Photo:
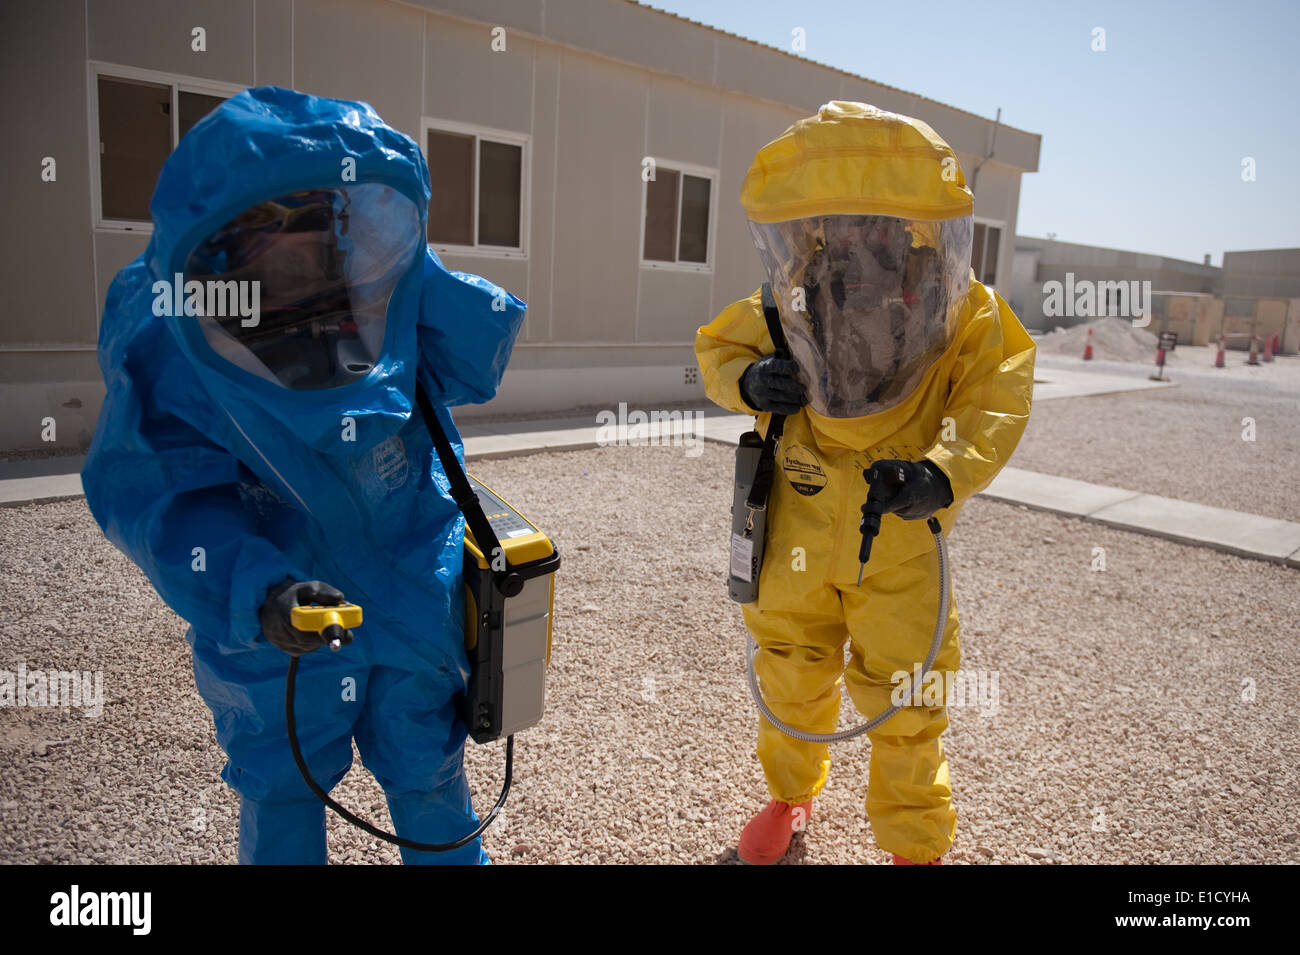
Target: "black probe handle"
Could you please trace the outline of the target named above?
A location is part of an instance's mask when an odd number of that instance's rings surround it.
[[[872,483],[874,466],[863,471],[864,480],[868,483],[868,493],[866,501],[861,509],[862,515],[860,530],[862,537],[859,553],[859,561],[861,566],[869,561],[874,540],[880,531],[882,516],[884,512],[883,505],[875,491],[877,485]]]
[[[869,562],[872,546],[875,538],[879,533],[881,522],[881,511],[878,503],[869,499],[862,507],[862,520],[860,524],[860,530],[862,537],[859,553],[860,565]]]

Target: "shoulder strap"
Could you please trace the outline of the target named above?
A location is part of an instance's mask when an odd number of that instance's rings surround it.
[[[760,455],[755,476],[746,504],[751,511],[765,510],[773,481],[776,446],[783,433],[785,416],[772,412]],[[779,309],[770,282],[762,286],[762,302],[766,324],[775,349],[774,354],[781,359],[790,359],[788,345],[780,321]]]
[[[770,283],[763,283],[761,297],[765,320],[769,334],[773,342],[776,356],[787,359],[791,356],[780,320],[779,309]]]
[[[425,390],[417,381],[416,396],[418,406],[444,471],[448,478],[453,499],[462,513],[481,550],[491,564],[496,563],[495,558],[498,553],[506,563],[505,571],[493,571],[494,581],[506,596],[514,596],[507,589],[513,589],[514,578],[519,577],[510,568],[503,549],[460,463]]]

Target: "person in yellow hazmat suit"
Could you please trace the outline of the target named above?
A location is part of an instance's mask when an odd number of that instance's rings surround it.
[[[758,293],[730,305],[697,333],[696,352],[709,398],[726,409],[756,415],[764,433],[774,412],[788,415],[777,451],[757,600],[743,607],[744,621],[757,646],[755,665],[767,703],[779,720],[804,731],[829,734],[837,725],[843,679],[856,708],[868,718],[887,710],[901,673],[923,661],[933,635],[940,597],[935,542],[924,520],[933,515],[948,534],[965,500],[988,485],[1016,448],[1030,413],[1035,346],[1004,299],[972,276],[973,198],[952,149],[926,123],[859,103],[831,102],[759,150],[743,184],[741,201],[780,311],[781,328],[793,360],[777,358]],[[871,753],[865,808],[879,846],[901,864],[934,864],[954,843],[956,819],[941,735],[949,723],[944,705],[907,705],[869,734]],[[789,738],[760,716],[757,749],[772,799],[742,831],[738,853],[744,862],[767,865],[781,860],[828,777],[828,747]],[[887,511],[859,585],[859,520],[869,483]],[[933,673],[956,672],[960,662],[958,617],[953,601]]]

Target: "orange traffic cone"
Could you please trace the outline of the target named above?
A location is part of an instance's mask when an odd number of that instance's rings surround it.
[[[1088,337],[1082,360],[1093,360],[1093,346],[1092,342],[1093,332],[1093,327],[1088,327]]]
[[[1216,368],[1221,368],[1225,367],[1225,337],[1221,334],[1219,339],[1219,343],[1214,366]]]
[[[1264,352],[1262,360],[1265,362],[1272,362],[1274,359],[1274,336],[1270,336],[1266,340]]]
[[[1258,344],[1257,337],[1252,334],[1250,342],[1250,350],[1247,365],[1260,365],[1258,353]]]

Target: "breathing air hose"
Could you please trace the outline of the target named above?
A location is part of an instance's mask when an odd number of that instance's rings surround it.
[[[901,707],[895,704],[858,726],[835,733],[812,733],[789,726],[777,718],[763,699],[754,666],[755,642],[750,638],[747,649],[747,670],[750,692],[762,715],[779,731],[797,740],[813,743],[834,743],[854,738],[879,726],[898,712]],[[929,673],[939,652],[948,617],[950,577],[946,544],[938,519],[932,517],[927,520],[927,526],[935,538],[940,580],[940,596],[937,618],[930,647],[921,669],[923,675]]]

